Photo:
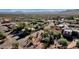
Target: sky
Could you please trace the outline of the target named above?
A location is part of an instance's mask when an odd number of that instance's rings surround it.
[[[0,12],[52,12],[61,11],[65,11],[67,9],[0,9]]]

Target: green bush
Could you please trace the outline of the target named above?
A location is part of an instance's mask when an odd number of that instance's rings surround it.
[[[48,32],[44,31],[43,35],[42,33],[43,41],[45,42],[49,42],[50,40],[50,36]]]
[[[49,47],[51,43],[50,44],[51,41],[49,37],[45,37],[43,40],[43,41],[45,48]]]
[[[70,16],[66,18],[69,20],[74,20],[74,16]]]
[[[49,45],[53,43],[53,35],[49,35],[51,34],[48,32],[44,32],[43,35],[43,42],[49,44]]]
[[[79,39],[76,43],[76,45],[79,49]]]
[[[25,27],[25,23],[20,23],[18,24],[18,28],[24,29],[23,28]]]
[[[21,31],[24,27],[25,29],[26,24],[24,23],[17,23],[17,27],[12,29],[12,32],[10,33]]]
[[[68,45],[68,41],[66,39],[62,38],[59,40],[59,44],[63,46],[67,46]]]
[[[54,39],[60,39],[61,37],[61,33],[57,31],[53,31],[53,33],[52,33],[54,37]]]
[[[47,44],[48,43],[50,42],[50,38],[49,37],[45,37],[44,40]]]
[[[44,38],[49,36],[49,33],[45,32],[44,33]]]
[[[33,24],[33,26],[36,30],[40,30],[44,28],[45,24],[44,23],[46,22],[40,19],[35,19],[31,21],[31,24]]]
[[[27,28],[26,26],[25,30],[26,32],[31,33],[31,28]]]
[[[18,49],[19,47],[19,43],[13,43],[12,45],[12,49]]]
[[[3,33],[1,31],[0,33],[0,37],[3,37]]]
[[[26,24],[24,23],[17,23],[17,27],[12,30],[12,32],[15,31],[19,31],[23,29],[24,27],[25,29]]]
[[[4,38],[5,38],[5,36],[1,31],[0,33],[0,40]]]

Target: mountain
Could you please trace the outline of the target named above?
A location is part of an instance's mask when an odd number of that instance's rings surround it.
[[[79,15],[79,9],[68,9],[68,10],[60,12],[60,14],[71,15]]]
[[[55,13],[60,12],[65,10],[63,9],[0,9],[0,13],[11,13],[15,14],[13,13],[17,14],[24,13],[22,14],[31,13]]]
[[[14,12],[18,11],[25,12],[44,12],[51,11],[49,12],[59,11],[63,11],[65,9],[0,9],[0,12]]]
[[[65,15],[79,15],[79,9],[0,9],[0,14],[52,14]]]

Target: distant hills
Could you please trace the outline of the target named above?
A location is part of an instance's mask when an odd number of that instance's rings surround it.
[[[0,14],[52,14],[65,15],[79,15],[79,9],[0,9]]]
[[[71,15],[79,15],[79,9],[71,9],[69,10],[68,10],[60,12],[60,14]]]
[[[54,12],[57,11],[55,12],[59,11],[63,11],[65,9],[0,9],[0,12]]]

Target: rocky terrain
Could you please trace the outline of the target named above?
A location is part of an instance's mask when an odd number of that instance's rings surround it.
[[[28,15],[28,18],[31,18],[27,20],[25,15],[23,18],[22,16],[18,16],[14,17],[15,16],[11,17],[13,16],[9,17],[5,17],[7,16],[3,17],[1,15],[0,22],[0,49],[78,49],[79,47],[79,23],[78,19],[79,19],[77,16],[75,19],[75,16],[68,16],[63,18],[63,17],[56,16],[54,15],[55,16],[50,16],[50,15],[48,17],[47,15],[43,16],[45,18],[43,18],[40,16],[36,17],[38,16],[30,17]]]

